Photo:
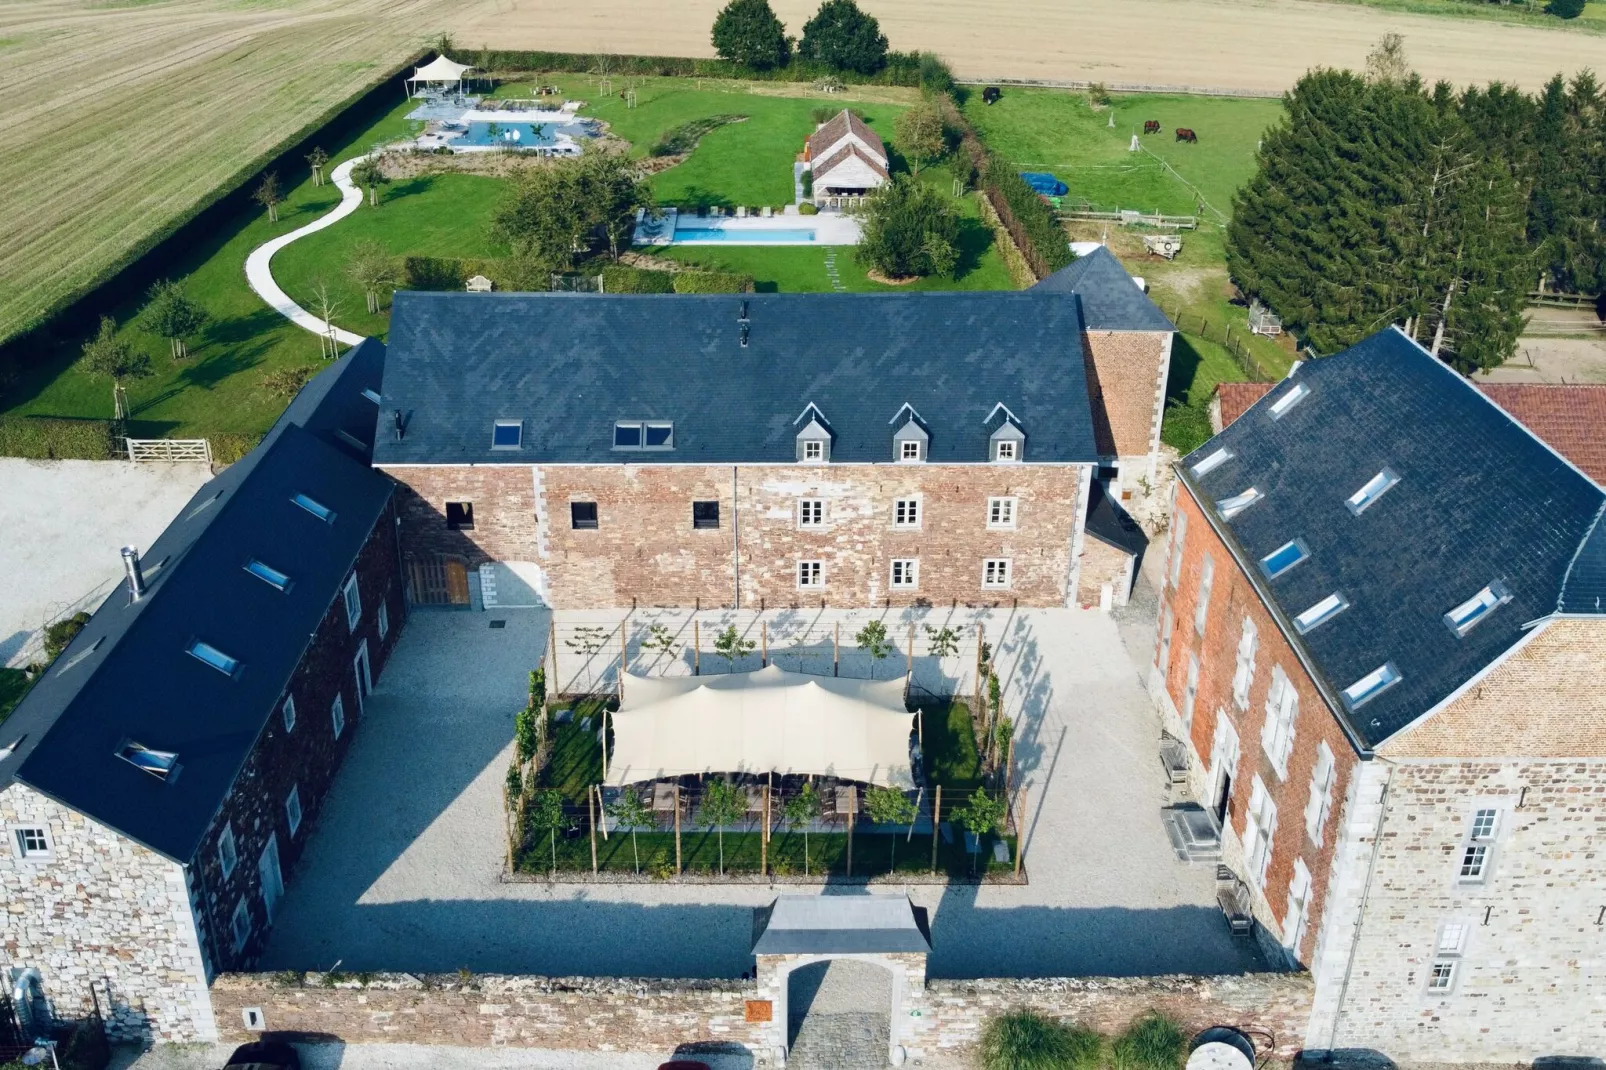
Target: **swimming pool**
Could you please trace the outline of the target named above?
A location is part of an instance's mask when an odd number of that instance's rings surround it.
[[[696,243],[774,244],[807,243],[817,241],[817,235],[813,228],[774,228],[770,229],[750,228],[714,228],[677,226],[673,232],[672,244]]]
[[[456,139],[456,144],[483,146],[534,147],[556,145],[556,132],[563,129],[563,125],[555,123],[497,123],[474,121],[468,123],[466,133]]]

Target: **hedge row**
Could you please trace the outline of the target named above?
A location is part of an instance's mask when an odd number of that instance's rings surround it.
[[[1035,274],[1040,279],[1069,264],[1073,258],[1065,235],[1050,207],[1021,177],[1015,165],[1001,156],[990,155],[982,175],[983,189],[993,207]]]
[[[73,459],[104,460],[119,457],[113,421],[100,420],[22,417],[0,418],[0,456],[34,459]]]
[[[887,52],[885,67],[872,75],[864,75],[794,58],[786,67],[758,70],[721,59],[657,56],[607,55],[608,74],[615,77],[637,76],[693,77],[798,82],[832,79],[847,84],[868,84],[919,87],[922,83],[922,56],[920,52]],[[446,53],[449,59],[495,74],[520,72],[597,73],[599,55],[541,51],[450,48]],[[933,65],[928,61],[926,65],[928,80]]]
[[[685,294],[736,293],[753,292],[754,276],[745,274],[705,271],[690,271],[673,273],[674,293]]]
[[[601,272],[604,292],[614,294],[665,294],[675,292],[671,272],[635,268],[623,265],[609,265]]]
[[[261,442],[263,435],[255,433],[225,433],[212,433],[208,436],[214,465],[226,465],[234,463],[241,459]]]

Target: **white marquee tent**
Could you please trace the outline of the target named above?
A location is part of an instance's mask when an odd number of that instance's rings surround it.
[[[914,715],[904,708],[904,680],[870,681],[792,673],[772,666],[753,672],[691,677],[658,678],[627,674],[620,710],[612,716],[614,743],[604,783],[615,786],[648,780],[698,774],[767,773],[826,776],[891,787],[911,788],[910,741]]]
[[[442,55],[421,67],[415,68],[414,74],[407,79],[407,83],[461,83],[465,74],[475,69],[471,66],[457,63]]]

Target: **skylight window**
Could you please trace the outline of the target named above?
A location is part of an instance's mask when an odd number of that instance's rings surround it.
[[[287,591],[290,584],[290,576],[256,559],[251,559],[245,566],[246,571],[281,591]]]
[[[1347,507],[1358,516],[1373,504],[1399,481],[1399,476],[1386,466],[1369,480],[1356,492],[1346,500]]]
[[[492,448],[500,450],[511,450],[521,448],[522,440],[522,421],[514,420],[496,420],[493,429]]]
[[[1346,704],[1351,711],[1357,709],[1390,687],[1399,682],[1402,677],[1395,665],[1391,662],[1379,667],[1344,689],[1343,694]]]
[[[1231,520],[1257,501],[1263,496],[1256,487],[1251,487],[1241,493],[1219,500],[1217,504],[1222,519]]]
[[[1342,594],[1335,592],[1322,599],[1293,618],[1296,629],[1300,634],[1306,634],[1349,607],[1349,603]]]
[[[1288,542],[1261,558],[1261,567],[1269,578],[1276,578],[1309,557],[1308,547],[1299,538]]]
[[[381,403],[382,399],[380,394],[371,388],[364,388],[361,393],[363,397],[377,405]]]
[[[1195,477],[1201,477],[1221,466],[1234,456],[1230,449],[1223,447],[1216,450],[1208,455],[1192,466],[1192,472]]]
[[[1310,391],[1308,386],[1303,382],[1295,384],[1293,388],[1287,392],[1270,406],[1270,414],[1273,420],[1278,420],[1308,395]]]
[[[176,753],[151,749],[139,743],[130,741],[122,745],[117,752],[118,756],[145,772],[163,781],[172,780],[179,769]]]
[[[187,649],[190,654],[211,667],[229,676],[233,676],[240,667],[239,661],[207,643],[196,639]]]
[[[333,510],[303,493],[297,493],[291,498],[292,502],[326,523],[332,523],[335,517]]]
[[[642,422],[616,422],[614,437],[614,448],[623,449],[666,450],[673,448],[673,424],[669,422],[654,421]]]
[[[1465,635],[1492,611],[1511,599],[1512,595],[1509,589],[1502,581],[1496,580],[1478,592],[1475,596],[1446,613],[1443,618],[1447,626],[1459,637]]]

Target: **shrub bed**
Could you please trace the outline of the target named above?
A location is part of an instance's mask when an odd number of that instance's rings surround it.
[[[226,465],[234,463],[241,459],[261,441],[262,436],[254,433],[225,432],[209,435],[209,441],[214,465]]]
[[[0,456],[40,459],[72,459],[105,460],[118,457],[114,426],[111,421],[28,417],[0,418]]]
[[[648,148],[648,155],[655,157],[676,156],[690,153],[695,148],[702,137],[724,125],[743,121],[749,117],[739,114],[722,114],[693,120],[666,131]]]

